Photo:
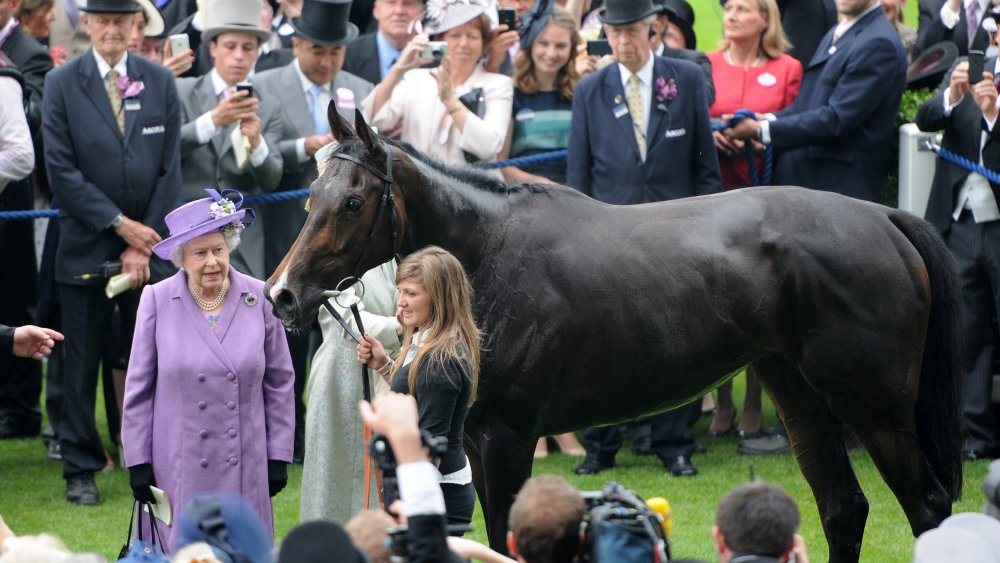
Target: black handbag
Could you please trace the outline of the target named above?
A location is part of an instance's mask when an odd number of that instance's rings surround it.
[[[118,561],[162,563],[169,563],[169,558],[164,555],[162,549],[162,540],[157,528],[156,518],[149,514],[150,524],[150,540],[148,544],[143,538],[143,514],[148,503],[138,501],[134,503],[127,536],[118,556]],[[133,528],[136,518],[138,512],[138,537],[133,538]]]

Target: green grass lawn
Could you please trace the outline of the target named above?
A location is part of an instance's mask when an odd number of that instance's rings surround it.
[[[663,496],[670,501],[674,522],[672,541],[675,556],[715,561],[709,532],[718,501],[729,489],[748,480],[751,470],[756,478],[783,486],[798,502],[804,518],[801,530],[815,562],[827,561],[826,546],[811,493],[791,455],[764,457],[747,457],[736,454],[737,438],[707,438],[708,418],[696,426],[697,437],[710,451],[695,458],[701,474],[694,478],[675,478],[668,475],[654,457],[635,457],[625,447],[618,457],[617,468],[599,476],[575,477],[571,471],[579,459],[557,453],[535,463],[534,474],[561,474],[580,490],[597,490],[607,480],[617,480],[646,497]],[[96,476],[103,503],[98,507],[77,507],[63,501],[64,487],[60,463],[47,460],[42,442],[38,439],[0,441],[0,513],[17,534],[55,533],[73,550],[96,552],[113,559],[125,538],[132,499],[125,470],[106,471]],[[853,453],[854,466],[871,506],[865,537],[862,560],[884,563],[911,561],[913,540],[902,511],[865,452]],[[280,540],[298,521],[301,466],[292,466],[289,486],[275,498],[277,535]],[[955,505],[955,512],[982,510],[983,499],[981,485],[989,463],[978,462],[965,464],[966,489],[963,499]],[[485,526],[477,509],[473,538],[485,542]],[[97,408],[100,427],[105,433],[103,403]],[[737,377],[736,397],[742,398],[742,377]],[[769,414],[765,424],[773,424],[773,414]]]

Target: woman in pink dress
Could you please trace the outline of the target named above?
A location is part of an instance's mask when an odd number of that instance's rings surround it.
[[[724,38],[718,50],[709,53],[717,95],[714,103],[710,108],[710,116],[714,119],[733,114],[742,109],[748,109],[760,114],[774,113],[790,105],[798,94],[803,70],[800,63],[786,52],[791,46],[782,29],[779,11],[775,0],[727,0],[724,5]],[[727,138],[718,130],[713,133],[718,152],[724,190],[728,190],[750,186],[752,181],[743,141]],[[748,370],[744,413],[739,424],[739,434],[744,437],[756,434],[761,428],[761,389],[752,370]],[[710,427],[710,435],[721,435],[731,430],[736,413],[732,398],[732,382],[727,382],[718,388],[718,407]],[[763,178],[764,160],[761,156],[762,146],[757,145],[756,169],[759,178]]]

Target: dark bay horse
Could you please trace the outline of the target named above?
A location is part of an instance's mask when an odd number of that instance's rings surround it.
[[[760,188],[657,204],[611,207],[568,188],[505,184],[476,170],[450,167],[406,151],[373,133],[358,113],[356,129],[332,111],[331,130],[340,143],[310,193],[311,211],[295,244],[268,283],[268,295],[287,327],[299,326],[315,317],[324,290],[392,258],[432,244],[449,249],[464,265],[474,286],[474,314],[485,335],[479,394],[466,423],[466,444],[492,547],[502,549],[512,497],[530,473],[536,438],[627,419],[693,401],[751,363],[786,423],[800,467],[818,503],[832,561],[858,561],[869,506],[853,473],[843,439],[846,425],[858,435],[902,507],[915,535],[940,523],[960,493],[962,476],[956,352],[958,308],[954,267],[947,249],[928,224],[903,212],[829,193],[791,187]]]

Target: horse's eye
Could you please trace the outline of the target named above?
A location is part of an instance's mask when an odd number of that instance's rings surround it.
[[[348,199],[345,203],[345,209],[349,211],[359,211],[361,208],[363,203],[361,199],[354,197]]]

